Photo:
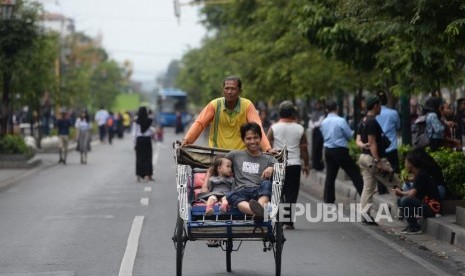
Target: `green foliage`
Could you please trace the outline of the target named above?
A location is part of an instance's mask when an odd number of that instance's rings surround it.
[[[292,1],[278,0],[262,1],[251,0],[247,1],[231,1],[227,3],[205,5],[202,11],[204,25],[211,31],[200,48],[189,51],[181,60],[181,71],[176,85],[189,92],[193,98],[202,99],[202,104],[213,98],[221,95],[220,82],[226,75],[239,75],[244,81],[244,95],[254,100],[265,98],[269,101],[278,101],[282,99],[309,98],[323,95],[331,97],[335,90],[350,91],[383,87],[393,91],[410,91],[417,92],[423,89],[431,90],[448,83],[459,83],[463,78],[463,68],[465,35],[463,31],[465,6],[462,1],[420,0],[405,1],[389,0],[360,1],[356,0],[296,0]]]
[[[349,154],[355,162],[358,162],[360,154],[361,154],[361,150],[356,144],[355,139],[354,141],[353,139],[348,142]]]
[[[399,161],[400,175],[400,179],[403,180],[408,179],[410,178],[409,174],[405,168],[405,158],[408,153],[411,149],[412,148],[410,145],[406,145],[402,144],[403,145],[398,146],[398,155]]]
[[[455,199],[465,199],[465,174],[461,172],[465,172],[465,156],[462,152],[458,152],[452,151],[448,149],[444,149],[434,152],[430,152],[433,158],[434,158],[441,168],[446,182],[447,189],[450,195]]]
[[[405,145],[403,144],[399,146],[398,149],[399,165],[401,172],[404,171],[405,165],[405,158],[408,153],[412,148],[410,145]]]
[[[121,112],[133,110],[137,110],[140,105],[141,105],[140,100],[140,96],[137,94],[119,94],[116,98],[115,102],[112,108],[113,112]]]
[[[32,154],[25,143],[23,138],[21,136],[11,135],[6,135],[2,137],[0,137],[0,153],[3,154],[21,154],[32,155]]]
[[[353,71],[346,65],[333,59],[325,57],[321,51],[308,43],[298,26],[297,15],[300,11],[304,0],[289,1],[280,0],[270,1],[251,1],[235,1],[222,5],[208,5],[202,10],[205,17],[204,23],[210,30],[215,30],[210,37],[204,39],[202,47],[188,52],[181,61],[181,69],[177,82],[177,86],[188,92],[191,98],[199,99],[198,104],[202,105],[214,98],[222,96],[221,89],[221,82],[227,75],[236,75],[242,78],[243,84],[243,96],[249,98],[253,101],[262,100],[269,102],[278,102],[284,99],[309,98],[323,95],[328,96],[338,90],[351,90],[359,84],[352,80],[356,77]]]

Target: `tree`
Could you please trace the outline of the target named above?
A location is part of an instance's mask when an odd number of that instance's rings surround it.
[[[61,104],[67,106],[78,107],[82,109],[95,110],[100,106],[112,106],[117,94],[123,92],[127,83],[127,79],[131,72],[127,63],[123,69],[114,61],[109,59],[106,50],[100,47],[99,42],[88,36],[83,33],[75,33],[65,38],[64,46],[69,50],[61,77]],[[81,106],[83,102],[85,106]]]
[[[38,35],[38,31],[35,24],[38,18],[38,11],[40,6],[36,3],[20,2],[18,7],[17,16],[10,20],[6,21],[0,21],[0,70],[3,72],[2,77],[3,84],[2,91],[1,124],[1,135],[6,135],[8,131],[7,129],[8,121],[10,114],[10,107],[11,97],[10,88],[13,82],[19,81],[18,80],[16,75],[18,71],[16,68],[22,67],[17,62],[16,55],[33,47],[34,41]]]
[[[350,68],[342,63],[330,58],[325,58],[319,49],[310,45],[297,27],[296,15],[305,1],[240,1],[223,5],[207,5],[203,11],[205,15],[204,23],[214,35],[204,40],[201,48],[189,51],[182,59],[180,76],[178,80],[183,89],[200,97],[204,102],[219,95],[219,83],[225,76],[233,74],[242,77],[244,85],[244,95],[254,100],[265,99],[270,102],[286,99],[307,98],[330,93],[342,89],[349,89],[354,86],[348,79],[354,75]]]

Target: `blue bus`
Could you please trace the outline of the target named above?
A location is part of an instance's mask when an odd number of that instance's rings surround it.
[[[160,90],[157,99],[157,120],[160,125],[164,127],[171,127],[176,125],[176,113],[179,112],[182,117],[183,128],[190,122],[191,117],[187,110],[187,94],[183,91],[178,89],[172,88],[166,88]]]

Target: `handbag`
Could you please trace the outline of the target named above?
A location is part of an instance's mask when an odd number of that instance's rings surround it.
[[[389,138],[383,133],[382,133],[379,141],[377,141],[378,150],[380,155],[382,156],[386,156],[386,153],[387,147],[388,149],[391,144],[391,142]]]

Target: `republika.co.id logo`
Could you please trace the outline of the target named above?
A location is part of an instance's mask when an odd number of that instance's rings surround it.
[[[393,216],[387,203],[380,203],[375,216],[370,216],[369,211],[373,204],[369,203],[362,209],[360,203],[354,203],[346,204],[340,203],[336,204],[320,203],[312,204],[308,203],[302,204],[304,203],[280,203],[278,208],[279,220],[281,222],[295,222],[299,216],[299,218],[303,218],[312,223],[319,222],[375,222],[377,223],[382,221],[393,222]],[[399,209],[394,214],[394,216],[404,217],[415,216],[422,216],[422,208],[420,207],[413,210],[414,214],[407,214],[412,210],[406,209]],[[265,218],[269,218],[268,208],[265,208]]]

